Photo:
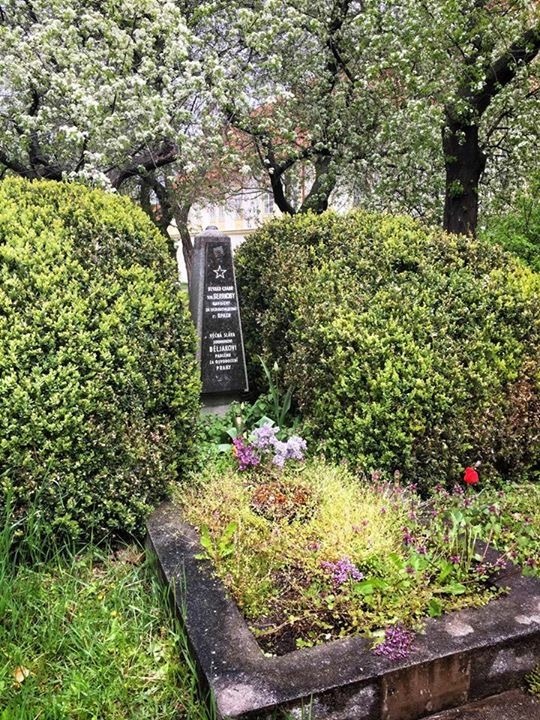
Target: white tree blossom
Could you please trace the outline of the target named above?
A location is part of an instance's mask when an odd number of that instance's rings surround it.
[[[0,84],[1,90],[0,163],[10,170],[24,176],[89,180],[119,188],[128,177],[171,163],[179,155],[188,156],[212,117],[214,77],[197,56],[197,42],[187,26],[182,13],[175,3],[168,0],[111,0],[89,2],[85,0],[8,0],[3,3],[0,21]]]

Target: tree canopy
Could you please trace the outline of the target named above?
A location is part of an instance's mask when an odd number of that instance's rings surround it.
[[[215,195],[216,166],[236,177],[254,175],[272,194],[282,212],[324,211],[332,194],[346,195],[364,207],[403,211],[444,224],[447,229],[474,234],[479,210],[509,197],[538,167],[540,73],[537,58],[540,47],[540,4],[524,0],[395,0],[382,4],[373,0],[135,0],[5,0],[0,9],[0,169],[30,178],[79,179],[120,189],[135,178],[141,203],[150,211],[159,200],[161,226],[172,217],[185,226],[194,191]],[[191,190],[188,199],[177,197],[187,186]]]
[[[174,2],[159,0],[106,0],[102,2],[75,0],[7,0],[2,7],[0,30],[0,78],[2,126],[0,132],[0,163],[8,170],[28,178],[71,179],[89,180],[118,188],[130,177],[170,164],[182,153],[186,157],[212,115],[208,111],[212,80],[212,65],[207,62],[203,65],[197,57],[196,41],[188,29],[183,14]]]
[[[510,191],[537,165],[536,148],[539,140],[538,103],[540,88],[537,55],[540,48],[540,9],[526,0],[491,2],[487,0],[394,0],[383,5],[369,0],[270,0],[247,8],[237,19],[238,34],[254,54],[251,84],[258,89],[264,111],[254,112],[249,103],[242,110],[236,102],[231,120],[252,136],[262,168],[266,172],[280,210],[293,214],[306,209],[325,210],[330,192],[345,184],[363,205],[408,211],[442,223],[451,231],[475,233],[479,198],[486,204]],[[312,191],[296,206],[286,195],[288,173],[302,162],[311,164]]]

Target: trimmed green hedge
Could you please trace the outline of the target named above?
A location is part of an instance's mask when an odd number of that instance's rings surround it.
[[[192,464],[195,451],[193,429],[198,409],[199,384],[194,352],[194,335],[184,296],[178,286],[175,268],[165,243],[148,218],[128,199],[78,185],[8,179],[0,184],[0,485],[4,498],[11,495],[17,515],[23,516],[28,505],[38,507],[42,522],[58,537],[81,539],[111,531],[138,531],[149,508],[166,495],[167,484]]]
[[[285,383],[295,386],[294,398],[304,418],[308,437],[333,459],[347,459],[362,468],[401,472],[408,481],[417,481],[424,487],[460,479],[464,467],[481,460],[484,475],[519,478],[537,471],[540,455],[540,277],[519,265],[496,246],[426,228],[407,218],[356,212],[343,217],[331,213],[278,219],[266,225],[243,244],[235,256],[246,348],[252,366],[251,375],[257,383],[256,354],[268,361],[278,360]]]

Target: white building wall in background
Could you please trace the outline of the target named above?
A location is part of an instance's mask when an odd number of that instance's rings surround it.
[[[215,226],[231,238],[231,243],[233,251],[242,243],[246,236],[250,234],[267,220],[280,212],[274,203],[271,193],[257,191],[245,191],[236,195],[226,203],[215,205],[193,206],[189,216],[190,233],[193,238],[209,226]],[[173,224],[171,235],[178,238],[177,247],[177,257],[181,282],[187,282],[187,276],[178,233]]]

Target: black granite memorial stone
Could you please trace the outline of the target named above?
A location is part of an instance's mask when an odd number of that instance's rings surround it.
[[[192,315],[197,327],[199,340],[198,357],[200,363],[203,394],[232,394],[247,391],[248,385],[236,284],[230,238],[214,228],[208,228],[205,232],[195,238],[195,247],[193,281],[191,300]]]

